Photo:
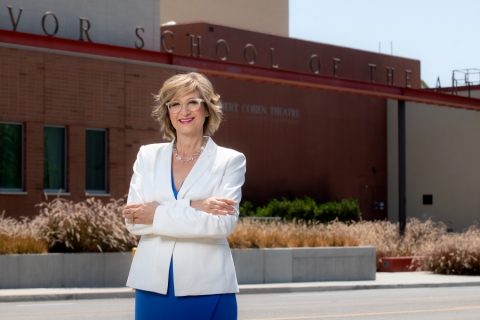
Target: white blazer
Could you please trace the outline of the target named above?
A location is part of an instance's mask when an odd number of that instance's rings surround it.
[[[199,200],[211,197],[225,197],[240,202],[246,167],[246,160],[243,154],[230,149],[218,147],[210,137],[205,148],[181,187],[176,200],[173,194],[171,180],[172,143],[151,144],[141,147],[134,165],[127,204],[156,201],[160,203],[156,210],[153,224],[129,224],[127,219],[127,228],[131,233],[141,236],[127,282],[127,286],[143,290],[166,294],[168,285],[169,266],[172,255],[175,293],[176,296],[201,295],[238,292],[238,285],[230,249],[226,237],[235,229],[239,213],[238,203],[235,207],[236,214],[224,216],[209,214],[190,207],[190,200]]]

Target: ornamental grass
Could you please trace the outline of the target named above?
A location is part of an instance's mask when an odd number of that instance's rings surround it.
[[[38,205],[40,209],[40,214],[31,221],[39,225],[39,231],[42,237],[48,242],[49,252],[111,252],[126,251],[137,245],[137,237],[129,233],[125,227],[124,220],[121,215],[124,205],[124,199],[115,200],[111,199],[106,205],[99,200],[94,198],[90,198],[85,201],[76,203],[59,198],[57,198],[50,202],[44,202]]]
[[[376,246],[377,270],[382,257],[414,256],[428,245],[437,243],[446,233],[446,227],[443,223],[439,223],[429,220],[422,222],[417,219],[413,218],[408,220],[405,236],[402,238],[399,233],[399,225],[388,221],[365,221],[345,223],[335,220],[325,224],[300,221],[286,222],[265,222],[260,220],[242,219],[235,230],[228,238],[231,248],[264,248],[287,247],[314,247],[337,246]]]
[[[275,248],[282,247],[286,248],[301,247],[351,246],[358,246],[360,241],[344,233],[344,229],[349,226],[339,222],[327,224],[323,224],[299,221],[295,220],[289,223],[280,221],[263,221],[252,219],[240,219],[234,232],[227,238],[231,248],[237,248],[241,249],[248,248]]]
[[[443,235],[437,242],[430,242],[417,253],[422,257],[417,259],[425,270],[429,270],[437,274],[468,275],[480,275],[480,226],[473,226],[463,233],[451,233]]]
[[[423,222],[415,218],[409,218],[407,224],[405,234],[403,237],[400,236],[398,223],[392,223],[388,221],[364,221],[351,225],[349,231],[351,236],[359,240],[361,245],[376,246],[377,270],[379,269],[382,257],[399,257],[416,256],[424,247],[433,243],[437,243],[441,237],[447,233],[445,224],[439,222],[435,222],[429,219]]]
[[[447,233],[445,224],[429,220],[423,221],[413,218],[407,221],[406,232],[402,238],[399,234],[399,225],[386,221],[361,221],[341,222],[337,220],[325,223],[296,220],[290,221],[266,221],[244,218],[239,221],[235,231],[227,237],[231,248],[279,248],[343,246],[376,246],[377,267],[382,257],[416,256],[415,265],[421,264],[421,269],[443,274],[480,275],[480,226],[475,226],[462,233]],[[26,218],[19,219],[5,218],[5,214],[0,215],[0,254],[42,253],[51,252],[97,252],[126,251],[137,245],[139,239],[127,231],[121,214],[125,201],[111,199],[106,205],[99,200],[92,198],[76,203],[59,198],[39,204],[39,215],[32,219]]]
[[[0,217],[0,254],[18,254],[41,253],[47,253],[48,249],[47,241],[40,236],[38,225],[31,222],[27,217],[20,220],[14,219],[10,217],[5,218],[5,213],[4,211]]]

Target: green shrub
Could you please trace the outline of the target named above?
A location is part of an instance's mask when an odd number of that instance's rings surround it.
[[[295,219],[300,220],[306,220],[304,221],[314,220],[314,212],[316,208],[316,204],[314,200],[305,196],[305,200],[299,199],[295,199],[291,201],[285,198],[281,201],[274,199],[267,204],[266,206],[257,208],[256,212],[256,216],[263,217],[280,217],[288,221]]]
[[[255,216],[255,208],[253,204],[249,201],[244,201],[243,203],[242,201],[239,207],[240,211],[239,215],[240,217]]]
[[[347,199],[339,202],[328,202],[320,205],[315,209],[314,216],[314,220],[324,223],[337,219],[340,221],[359,221],[361,216],[360,208],[356,199]]]
[[[306,197],[303,199],[297,199],[289,200],[285,198],[281,200],[273,199],[265,206],[255,208],[251,202],[247,201],[243,202],[240,206],[240,216],[273,217],[280,217],[288,221],[299,220],[325,223],[337,219],[340,221],[359,221],[361,215],[357,200],[353,199],[343,200],[339,202],[329,202],[319,205],[312,198]]]

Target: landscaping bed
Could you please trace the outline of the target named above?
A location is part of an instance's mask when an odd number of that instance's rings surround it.
[[[289,201],[286,205],[278,201],[255,211],[261,213],[276,207],[283,211],[282,215],[293,219],[269,220],[241,219],[235,230],[228,238],[231,249],[242,249],[330,247],[347,247],[372,246],[376,248],[376,258],[377,270],[381,270],[382,258],[403,257],[416,256],[410,269],[414,270],[418,269],[443,274],[480,275],[480,227],[474,226],[462,233],[447,233],[446,227],[443,223],[413,219],[408,220],[404,237],[399,236],[399,225],[385,221],[339,221],[335,215],[335,211],[344,217],[357,216],[356,202],[349,200],[343,203],[318,205],[307,199],[309,201]],[[139,239],[127,232],[121,213],[124,204],[124,200],[111,200],[105,204],[93,198],[77,203],[58,198],[38,205],[40,214],[31,220],[26,218],[19,220],[0,216],[0,254],[99,252],[125,252],[136,246]],[[301,210],[305,207],[321,221],[327,216],[336,219],[328,222],[296,220],[294,216],[305,215]]]

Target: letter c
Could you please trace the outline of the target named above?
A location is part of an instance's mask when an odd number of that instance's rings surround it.
[[[161,45],[163,50],[168,53],[172,53],[174,50],[174,46],[172,45],[170,49],[167,49],[165,43],[165,35],[167,34],[171,35],[171,37],[172,41],[174,37],[174,33],[171,31],[167,30],[163,32],[161,36]]]

